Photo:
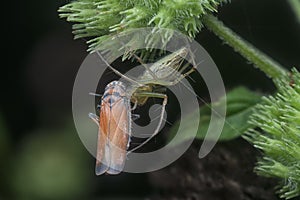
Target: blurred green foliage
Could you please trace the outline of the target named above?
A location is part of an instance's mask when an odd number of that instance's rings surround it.
[[[28,199],[32,200],[37,199],[76,199],[86,195],[90,188],[89,185],[90,181],[89,180],[90,167],[87,161],[87,157],[80,141],[76,134],[76,132],[72,126],[68,126],[60,130],[51,130],[41,129],[37,131],[30,137],[26,138],[17,150],[17,155],[13,161],[13,170],[11,180],[10,180],[15,192],[16,199]]]
[[[289,0],[288,2],[290,3],[291,7],[295,14],[296,19],[297,18],[299,24],[300,22],[300,0]]]
[[[222,97],[220,100],[211,104],[205,105],[200,108],[200,122],[196,137],[198,139],[204,139],[206,136],[208,128],[210,124],[211,116],[211,108],[212,104],[217,108],[219,107],[221,109],[226,102],[227,106],[225,122],[221,135],[218,139],[220,141],[225,141],[233,139],[238,137],[250,128],[255,126],[247,123],[249,117],[252,113],[252,109],[255,105],[261,101],[261,96],[251,91],[244,87],[237,87],[227,93],[226,98]],[[182,122],[177,122],[176,121],[175,125],[171,128],[169,136],[169,140],[171,140],[177,132],[178,127],[180,123],[182,123],[184,127],[183,130],[185,130],[184,138],[178,138],[175,142],[175,144],[193,138],[192,133],[189,132],[191,125],[190,125],[193,119],[199,118],[195,115],[199,115],[197,112],[193,112],[184,118]],[[214,137],[209,139],[215,140],[216,138]],[[220,118],[220,122],[224,119]],[[217,120],[215,123],[219,123]]]

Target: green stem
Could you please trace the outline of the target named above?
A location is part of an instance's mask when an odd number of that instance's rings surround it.
[[[204,17],[203,21],[206,27],[224,41],[236,51],[239,53],[261,70],[268,76],[273,79],[275,79],[286,73],[287,71],[285,68],[268,56],[243,39],[226,26],[220,21],[215,17],[211,15],[208,15]]]
[[[300,0],[289,0],[288,2],[290,3],[291,7],[293,10],[297,18],[299,24],[300,22]]]

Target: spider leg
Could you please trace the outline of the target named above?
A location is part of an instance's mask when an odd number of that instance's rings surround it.
[[[135,94],[138,96],[161,98],[163,99],[162,107],[160,117],[159,123],[158,124],[152,135],[139,145],[136,147],[127,152],[127,154],[128,154],[140,148],[151,140],[154,136],[158,134],[159,130],[160,127],[163,121],[164,111],[165,113],[165,107],[167,103],[167,95],[165,94],[149,92],[143,92]]]
[[[97,54],[100,58],[105,64],[106,65],[113,71],[118,75],[125,79],[126,80],[139,86],[143,86],[144,85],[124,75],[116,69],[109,64],[103,57],[99,51],[96,51]]]

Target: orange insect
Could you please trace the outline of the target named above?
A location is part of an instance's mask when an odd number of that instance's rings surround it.
[[[123,170],[126,158],[131,132],[131,117],[130,100],[126,96],[126,87],[122,82],[118,81],[113,81],[107,85],[104,93],[101,100],[100,117],[94,114],[90,113],[89,115],[91,119],[97,123],[99,127],[98,134],[97,148],[96,163],[96,170],[95,168],[96,175],[100,175],[105,173],[110,174],[119,174]]]

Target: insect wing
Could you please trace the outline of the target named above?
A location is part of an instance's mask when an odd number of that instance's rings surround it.
[[[109,168],[110,160],[110,151],[108,141],[109,122],[110,116],[111,114],[109,105],[108,105],[104,103],[106,102],[102,101],[100,112],[98,136],[97,143],[96,167],[95,170],[96,175],[100,175],[105,173]]]
[[[108,134],[108,138],[110,158],[110,163],[109,168],[107,171],[108,174],[119,174],[123,170],[125,163],[130,132],[131,131],[130,124],[130,111],[129,102],[127,98],[121,97],[115,97],[116,101],[111,105],[111,109]],[[114,98],[114,96],[111,97]]]

